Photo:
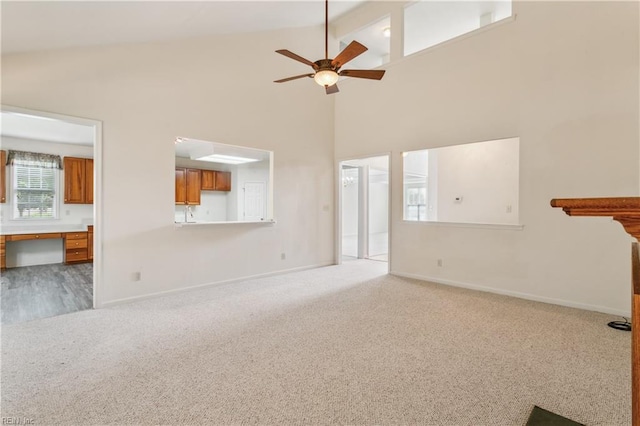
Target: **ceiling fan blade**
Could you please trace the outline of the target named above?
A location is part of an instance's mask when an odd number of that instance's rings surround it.
[[[332,86],[325,86],[326,93],[327,95],[339,92],[339,90],[337,84],[333,84]]]
[[[297,79],[305,77],[312,77],[315,75],[312,73],[308,74],[304,74],[286,78],[274,81],[276,83],[281,83]]]
[[[279,49],[281,50],[276,50],[276,52],[295,60],[303,63],[310,66],[315,69],[319,68],[316,64],[290,51],[285,49]]]
[[[338,68],[342,66],[351,60],[368,50],[368,48],[358,42],[354,40],[341,52],[332,60],[331,64],[334,68]]]
[[[385,70],[342,70],[339,74],[340,76],[360,78],[379,80],[381,80],[385,73]]]

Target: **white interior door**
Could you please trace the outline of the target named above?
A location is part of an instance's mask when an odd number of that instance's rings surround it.
[[[246,182],[244,185],[244,204],[243,221],[259,221],[264,220],[265,215],[266,187],[265,182]]]

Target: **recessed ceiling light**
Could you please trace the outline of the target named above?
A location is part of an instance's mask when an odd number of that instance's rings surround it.
[[[390,27],[384,27],[382,31],[384,37],[389,38],[391,35],[391,31]]]
[[[216,154],[212,154],[214,155],[209,155],[197,158],[197,160],[202,161],[230,164],[240,164],[259,161],[258,159],[249,158],[233,156],[224,155]]]

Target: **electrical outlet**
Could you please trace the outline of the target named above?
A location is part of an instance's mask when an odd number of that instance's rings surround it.
[[[65,213],[68,217],[70,214],[70,210],[66,210]]]
[[[437,259],[437,265],[438,267],[442,267],[443,266],[443,262],[442,259]]]
[[[141,272],[135,272],[131,273],[131,281],[140,281],[141,279]]]
[[[507,205],[506,208],[506,212],[508,213],[512,213],[512,207],[511,205]]]
[[[281,253],[281,260],[285,260],[286,259],[286,255],[285,253]]]

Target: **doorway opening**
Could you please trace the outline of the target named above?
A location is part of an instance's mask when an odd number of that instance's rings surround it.
[[[0,134],[2,145],[1,150],[0,190],[2,194],[0,205],[2,278],[2,324],[8,324],[55,316],[99,306],[99,278],[101,267],[101,231],[99,209],[101,198],[101,125],[98,121],[2,105],[0,112],[3,124]]]
[[[339,164],[339,239],[338,262],[360,259],[367,259],[385,262],[389,262],[389,223],[390,213],[389,206],[390,192],[389,155],[376,156],[342,161]]]

